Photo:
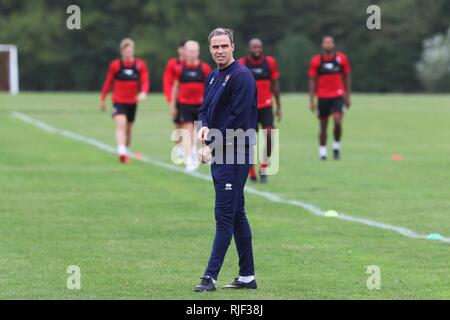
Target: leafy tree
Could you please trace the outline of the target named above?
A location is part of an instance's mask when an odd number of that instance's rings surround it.
[[[424,41],[421,61],[417,65],[417,70],[420,78],[425,87],[429,91],[446,91],[450,86],[450,28],[446,34],[439,34],[429,38]]]
[[[99,90],[103,80],[110,60],[118,56],[118,42],[128,35],[136,40],[137,54],[148,62],[151,74],[151,91],[161,90],[161,77],[166,60],[175,54],[175,48],[180,39],[196,39],[201,43],[201,58],[212,64],[208,49],[207,36],[210,30],[218,26],[232,27],[235,31],[236,57],[245,56],[248,40],[256,36],[263,40],[266,52],[278,58],[283,90],[295,91],[307,89],[306,69],[311,56],[320,50],[320,41],[323,35],[330,34],[336,38],[337,47],[349,56],[353,69],[354,89],[358,91],[381,92],[396,91],[407,92],[423,90],[423,79],[416,71],[416,64],[421,58],[423,40],[449,29],[450,0],[397,0],[393,1],[369,0],[235,0],[231,1],[203,0],[95,0],[1,0],[0,5],[0,43],[15,43],[19,48],[19,56],[21,87],[27,90]],[[378,4],[382,10],[382,31],[371,31],[366,28],[366,8],[372,4]],[[71,30],[66,29],[66,8],[73,4],[79,5],[82,13],[82,30]],[[438,85],[441,90],[450,90],[445,81]]]

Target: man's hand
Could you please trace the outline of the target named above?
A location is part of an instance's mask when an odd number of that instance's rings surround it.
[[[171,116],[174,121],[176,119],[178,115],[178,111],[175,106],[172,106],[171,104],[170,108]]]
[[[205,164],[209,163],[211,161],[212,157],[211,149],[206,145],[203,145],[198,152],[198,159],[200,163]]]
[[[310,100],[310,108],[313,113],[316,113],[317,107],[314,101],[315,100]]]
[[[207,127],[202,127],[198,132],[198,136],[197,134],[198,139],[199,139],[203,142],[207,141],[209,133],[209,128]]]
[[[140,102],[141,102],[145,100],[147,96],[147,93],[145,92],[141,92],[137,95],[136,99]]]
[[[346,95],[344,98],[344,101],[347,108],[348,110],[351,106],[351,100],[350,96]]]
[[[101,112],[105,112],[106,108],[106,106],[105,101],[101,101],[99,105],[99,109]]]
[[[278,107],[276,110],[275,115],[278,121],[280,122],[282,117],[282,112],[281,107]]]

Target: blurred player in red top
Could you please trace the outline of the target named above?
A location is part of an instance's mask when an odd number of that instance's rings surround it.
[[[149,74],[145,61],[135,58],[135,45],[133,40],[126,38],[121,41],[120,46],[120,50],[121,58],[113,60],[110,64],[106,79],[103,86],[101,97],[100,111],[105,111],[105,101],[111,87],[113,91],[112,97],[113,109],[112,115],[116,123],[116,141],[119,158],[122,163],[129,163],[128,151],[131,141],[131,135],[137,107],[137,103],[145,99],[149,90]]]
[[[181,65],[184,60],[184,46],[187,40],[183,40],[178,44],[177,51],[178,56],[171,58],[167,61],[163,75],[163,91],[166,98],[166,101],[170,104],[172,100],[172,96],[173,86],[175,79],[175,70],[177,66]]]
[[[259,39],[255,38],[249,41],[248,53],[247,57],[239,59],[240,63],[247,66],[252,72],[256,80],[257,88],[258,112],[258,122],[267,132],[265,148],[265,154],[266,158],[261,164],[259,172],[261,183],[267,183],[267,175],[264,174],[265,169],[269,163],[273,145],[272,140],[272,134],[271,130],[275,128],[274,124],[273,105],[272,95],[275,99],[276,109],[275,114],[279,122],[281,119],[280,88],[278,79],[280,75],[275,58],[263,54],[263,42]],[[256,182],[257,180],[254,165],[250,170],[250,177],[251,181]]]
[[[178,44],[177,51],[177,57],[170,58],[167,62],[163,75],[163,90],[166,100],[170,107],[172,100],[172,96],[173,86],[175,79],[175,71],[177,67],[182,64],[185,59],[184,54],[184,47],[187,40],[183,40]],[[180,140],[176,142],[178,146],[176,150],[178,159],[183,159],[184,152]],[[180,129],[181,125],[178,118],[174,118],[173,120],[176,129]]]
[[[183,141],[185,162],[187,171],[192,171],[198,169],[198,162],[196,158],[194,144],[194,121],[198,121],[198,110],[203,102],[203,97],[206,78],[212,70],[210,66],[199,59],[200,47],[198,42],[190,40],[185,43],[184,50],[185,59],[182,64],[178,65],[175,69],[174,83],[173,88],[171,105],[171,113],[174,120],[179,122],[182,128],[188,130],[191,138],[190,141]]]
[[[320,122],[320,134],[319,138],[320,142],[319,153],[321,160],[327,160],[327,134],[328,118],[332,113],[334,121],[334,135],[333,152],[335,161],[340,159],[340,144],[342,132],[342,122],[344,107],[350,108],[351,102],[350,98],[351,94],[351,70],[349,61],[346,55],[341,52],[335,50],[335,45],[333,37],[329,36],[325,36],[322,40],[322,53],[316,55],[311,59],[308,74],[309,78],[310,96],[310,107],[313,112],[317,112]],[[318,109],[315,101],[315,96],[318,96]]]

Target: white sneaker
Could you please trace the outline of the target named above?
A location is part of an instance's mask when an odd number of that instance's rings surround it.
[[[185,169],[187,172],[191,172],[197,170],[199,167],[199,162],[192,158],[194,157],[189,157],[186,162],[186,166]]]
[[[199,166],[199,165],[192,163],[188,164],[186,164],[185,170],[188,172],[192,172],[197,170]]]

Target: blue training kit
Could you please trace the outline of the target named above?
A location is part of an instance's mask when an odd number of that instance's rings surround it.
[[[240,276],[249,276],[254,275],[254,266],[252,244],[252,235],[245,211],[244,188],[253,158],[253,147],[256,142],[256,134],[251,133],[256,129],[257,111],[256,82],[250,70],[236,61],[223,69],[216,69],[209,74],[206,80],[203,106],[199,110],[199,119],[204,127],[220,130],[224,138],[222,147],[225,153],[232,153],[235,160],[240,156],[245,156],[245,162],[231,163],[224,161],[220,162],[213,158],[211,170],[215,191],[215,209],[216,233],[207,269],[204,274],[217,280],[227,250],[234,235],[235,241],[239,257]],[[230,140],[226,138],[226,129],[240,129],[251,132],[245,141]],[[214,141],[216,149],[218,141]]]

